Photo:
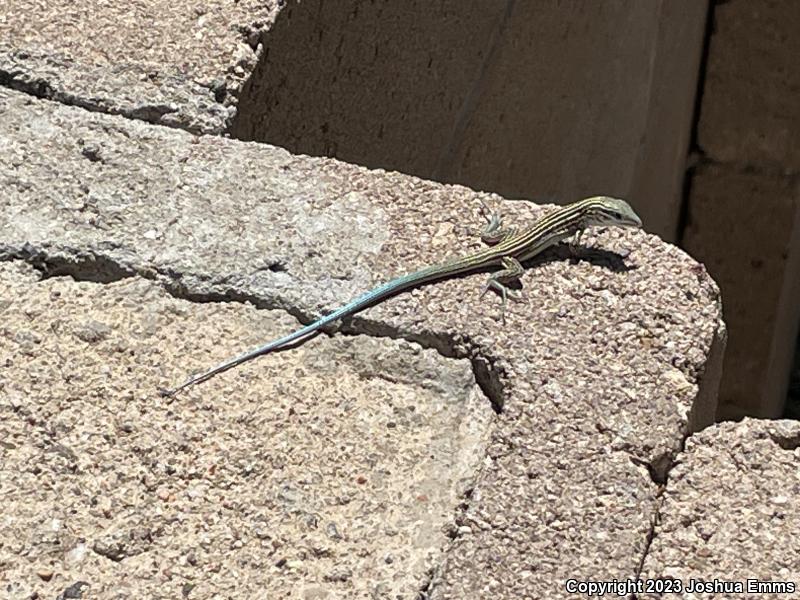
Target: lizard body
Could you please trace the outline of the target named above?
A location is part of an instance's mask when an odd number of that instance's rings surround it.
[[[501,293],[503,315],[507,295],[515,296],[504,284],[517,280],[524,271],[521,263],[537,255],[547,248],[574,234],[579,237],[587,227],[601,225],[629,227],[641,227],[641,220],[625,200],[602,196],[595,196],[558,208],[521,232],[500,229],[501,219],[495,212],[491,217],[482,237],[491,246],[474,253],[420,269],[378,286],[332,312],[293,332],[235,357],[189,379],[171,390],[162,390],[163,395],[170,396],[187,387],[205,381],[222,372],[261,355],[274,351],[308,336],[336,320],[349,316],[400,292],[446,278],[494,266],[502,268],[491,275],[484,290],[494,289]]]

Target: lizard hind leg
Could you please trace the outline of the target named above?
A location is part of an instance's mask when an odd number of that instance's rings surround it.
[[[505,313],[508,296],[514,300],[521,300],[522,296],[517,290],[511,289],[506,284],[518,281],[520,276],[524,273],[524,269],[519,261],[512,257],[502,257],[502,269],[494,273],[490,276],[482,293],[481,298],[490,288],[500,293],[502,299],[501,310],[501,320],[505,325]]]

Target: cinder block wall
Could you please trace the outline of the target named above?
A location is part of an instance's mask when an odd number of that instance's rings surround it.
[[[732,0],[715,4],[699,117],[697,141],[701,155],[700,164],[692,176],[688,204],[688,220],[682,245],[706,266],[722,288],[724,314],[729,330],[718,418],[736,418],[746,414],[777,418],[783,411],[800,317],[800,113],[800,70],[797,66],[800,55],[800,3],[791,0],[752,2],[745,0]]]
[[[707,7],[704,1],[537,2],[444,0],[440,1],[378,2],[305,0],[285,7],[263,40],[266,53],[242,94],[231,135],[278,144],[298,153],[332,156],[373,167],[381,167],[497,192],[507,196],[564,202],[602,192],[631,198],[650,230],[672,241],[676,236]]]
[[[797,176],[800,153],[798,116],[800,3],[791,0],[755,2],[732,0],[713,6],[714,25],[706,30],[707,3],[692,0],[596,2],[465,2],[458,0],[360,3],[307,0],[287,5],[262,40],[265,51],[241,95],[231,135],[283,145],[293,152],[332,156],[368,166],[387,168],[518,197],[564,202],[598,192],[630,197],[649,230],[678,243],[706,265],[722,286],[725,315],[730,331],[719,418],[781,415],[800,313],[800,272]],[[687,175],[687,154],[693,127],[696,132],[697,167]],[[704,43],[707,49],[706,76],[698,85]]]

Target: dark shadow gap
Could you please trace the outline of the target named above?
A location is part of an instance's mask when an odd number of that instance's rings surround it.
[[[714,10],[715,4],[714,0],[710,0],[707,8],[705,28],[698,73],[687,159],[687,163],[682,188],[681,203],[679,209],[676,240],[678,245],[682,247],[684,234],[690,223],[690,203],[692,183],[695,170],[706,161],[705,153],[699,144],[698,133],[707,76],[708,60],[710,49],[710,42],[714,29]]]

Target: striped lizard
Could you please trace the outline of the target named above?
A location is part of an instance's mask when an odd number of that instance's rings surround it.
[[[161,391],[162,395],[170,396],[187,387],[207,380],[220,373],[259,356],[272,352],[304,338],[333,322],[356,313],[402,291],[453,276],[492,267],[502,267],[491,275],[481,295],[492,289],[500,293],[502,299],[501,314],[504,318],[507,295],[516,299],[516,293],[505,285],[515,281],[525,272],[521,263],[537,255],[547,248],[574,234],[573,247],[577,244],[584,230],[591,226],[641,227],[641,220],[628,203],[623,200],[604,196],[595,196],[558,208],[518,234],[515,229],[501,229],[502,219],[498,213],[491,212],[481,238],[490,246],[472,254],[420,269],[385,283],[359,296],[350,302],[309,324],[285,336],[255,348],[190,378],[175,388]]]

